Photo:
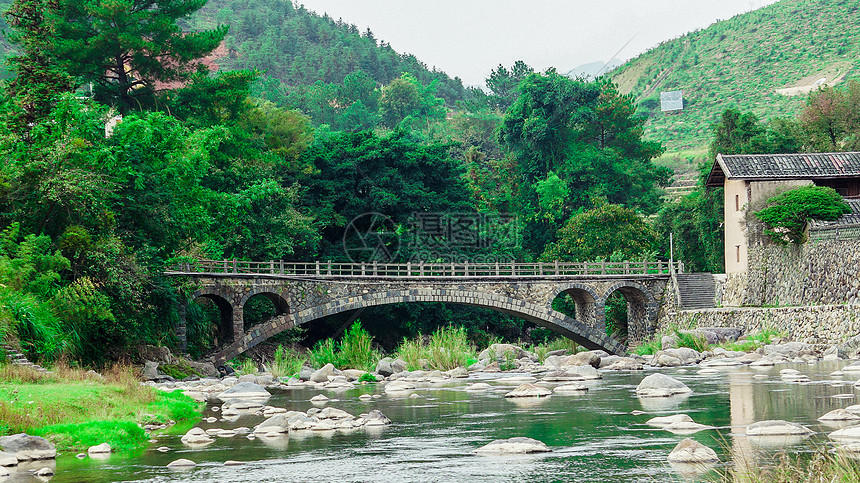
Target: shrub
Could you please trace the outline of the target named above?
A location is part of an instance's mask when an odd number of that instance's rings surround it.
[[[341,369],[350,368],[366,370],[372,370],[380,358],[380,354],[372,348],[372,336],[362,328],[360,321],[356,321],[344,335],[338,344],[331,338],[318,342],[310,352],[308,356],[315,367],[321,367],[329,363]]]
[[[652,355],[661,350],[662,350],[662,342],[659,334],[650,340],[644,341],[633,349],[633,352],[638,355]]]
[[[689,332],[682,332],[676,329],[675,334],[678,347],[684,347],[693,349],[699,352],[703,352],[709,349],[709,345],[705,337]]]
[[[373,383],[378,382],[377,378],[372,374],[368,372],[362,374],[358,379],[359,382],[364,382]]]

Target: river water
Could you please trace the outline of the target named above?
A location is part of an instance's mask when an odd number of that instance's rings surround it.
[[[57,458],[55,482],[171,481],[196,482],[382,481],[389,482],[422,481],[536,481],[685,481],[702,479],[702,475],[669,466],[665,457],[683,437],[643,424],[652,417],[684,412],[697,422],[718,427],[690,436],[717,451],[725,465],[745,459],[765,464],[783,447],[791,453],[814,451],[829,443],[825,433],[838,429],[818,422],[817,418],[828,411],[858,403],[852,379],[829,376],[848,362],[821,362],[813,365],[785,364],[770,368],[724,368],[717,374],[700,374],[697,367],[660,370],[686,383],[695,392],[687,397],[638,399],[633,391],[642,378],[653,371],[617,373],[603,372],[603,379],[584,383],[591,389],[583,395],[554,395],[548,398],[521,400],[503,398],[503,394],[514,387],[493,381],[513,374],[482,375],[416,389],[417,398],[387,395],[375,383],[340,392],[304,388],[275,392],[268,405],[304,411],[314,406],[307,400],[322,392],[333,399],[327,404],[356,415],[378,408],[394,422],[389,427],[356,429],[349,432],[294,432],[287,438],[220,438],[203,449],[188,449],[178,440],[189,427],[177,427],[157,436],[158,442],[137,454],[115,454],[104,460],[62,455]],[[765,419],[781,419],[802,423],[819,433],[802,441],[755,442],[743,435],[745,425]],[[474,455],[470,451],[493,440],[523,435],[545,442],[554,451],[538,456],[493,457]],[[253,427],[265,418],[249,415],[232,422],[200,423],[201,428]],[[790,383],[781,381],[778,370],[791,367],[811,377],[812,383]],[[199,466],[178,473],[164,466],[180,457],[194,460]],[[480,380],[493,384],[493,390],[475,393],[462,390],[466,385]],[[368,402],[357,399],[364,393],[383,395]],[[246,462],[241,466],[224,466],[226,459]],[[172,448],[165,454],[154,450],[160,445]],[[204,417],[219,415],[208,408]],[[635,410],[647,412],[638,416],[630,413]]]

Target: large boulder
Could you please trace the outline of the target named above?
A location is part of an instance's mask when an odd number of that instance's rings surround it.
[[[583,379],[593,380],[594,379],[601,379],[602,377],[598,370],[591,365],[581,365],[577,366],[565,366],[565,373],[571,375],[580,377]]]
[[[636,394],[640,397],[665,397],[677,395],[693,393],[691,389],[683,383],[671,377],[659,373],[655,373],[645,377],[636,388]]]
[[[157,369],[159,364],[159,362],[147,361],[144,363],[144,367],[142,371],[142,376],[143,380],[148,381],[153,381],[158,380],[162,377],[158,373]]]
[[[798,436],[814,434],[813,431],[800,424],[781,420],[767,420],[754,423],[749,425],[746,430],[747,436]]]
[[[394,372],[391,363],[392,359],[387,357],[380,360],[376,365],[375,372],[381,375],[386,377],[391,376]]]
[[[0,437],[0,448],[3,452],[13,454],[20,461],[51,459],[56,458],[56,450],[55,445],[46,439],[41,437],[28,435],[24,433],[13,435]]]
[[[667,457],[668,461],[674,463],[691,463],[698,464],[719,462],[719,458],[714,450],[705,446],[698,442],[687,437],[677,445]]]
[[[647,421],[646,424],[656,427],[665,427],[670,425],[674,423],[683,422],[689,423],[694,422],[690,416],[686,414],[676,414],[668,416],[655,417]]]
[[[371,410],[370,412],[362,416],[365,421],[367,426],[379,426],[391,424],[391,420],[378,410]]]
[[[328,382],[330,376],[337,375],[337,369],[333,366],[330,362],[318,370],[312,373],[309,379],[310,381],[320,383]]]
[[[387,393],[395,393],[408,391],[416,389],[416,385],[412,382],[401,380],[398,380],[387,383],[384,390]]]
[[[507,439],[497,440],[474,450],[475,453],[484,454],[525,454],[547,452],[552,452],[543,442],[531,438],[523,437],[516,437]]]
[[[189,366],[197,373],[203,377],[218,377],[219,373],[217,369],[213,363],[209,362],[203,362],[189,361]]]
[[[266,398],[270,397],[270,393],[263,387],[253,382],[239,382],[226,391],[222,392],[217,396],[220,400],[225,401],[229,399],[251,399]]]
[[[860,416],[848,411],[845,409],[840,408],[831,411],[818,418],[819,421],[860,421]]]
[[[769,344],[764,347],[764,352],[765,356],[778,355],[788,359],[793,359],[801,357],[805,355],[811,355],[815,352],[813,348],[810,344],[799,342],[789,342],[782,344]]]
[[[190,468],[196,466],[196,463],[188,459],[178,459],[166,465],[169,468]]]
[[[603,369],[613,371],[636,371],[644,369],[643,365],[639,362],[632,358],[626,357],[620,357],[610,364],[605,367],[601,366]]]
[[[548,396],[553,393],[549,389],[529,383],[526,383],[521,385],[512,391],[505,394],[505,398],[524,397],[541,397]]]
[[[103,443],[101,444],[89,447],[87,453],[91,455],[98,454],[111,454],[112,450],[111,446],[107,443]]]
[[[609,355],[604,351],[591,351],[581,352],[569,357],[564,363],[564,365],[573,366],[589,365],[595,368],[599,368],[602,355]]]
[[[510,344],[498,344],[492,344],[478,355],[478,359],[481,360],[490,359],[492,354],[494,360],[497,359],[508,359],[506,358],[518,359],[527,355],[525,351],[521,347]]]

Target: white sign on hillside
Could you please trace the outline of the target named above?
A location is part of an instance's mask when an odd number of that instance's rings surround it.
[[[661,111],[666,112],[666,111],[681,110],[683,109],[683,91],[680,90],[676,91],[665,91],[660,93],[661,107]]]

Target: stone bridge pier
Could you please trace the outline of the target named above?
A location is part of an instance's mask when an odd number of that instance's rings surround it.
[[[372,306],[401,303],[441,302],[486,308],[515,316],[552,330],[590,349],[602,349],[615,354],[626,354],[626,343],[606,334],[605,307],[610,296],[620,292],[627,301],[628,313],[627,342],[644,340],[655,332],[657,314],[670,276],[665,273],[648,274],[548,275],[470,276],[469,272],[455,277],[422,276],[392,277],[375,275],[363,269],[357,276],[328,275],[324,272],[313,277],[274,273],[204,273],[189,270],[173,271],[167,274],[191,279],[194,290],[188,296],[189,302],[201,299],[210,299],[220,314],[218,349],[211,355],[215,362],[223,363],[282,331],[309,323],[327,316]],[[263,295],[273,303],[279,315],[245,330],[243,320],[244,309],[249,299]],[[553,300],[567,293],[575,306],[575,316],[571,317],[553,309]],[[185,348],[185,323],[183,317],[176,334]]]

